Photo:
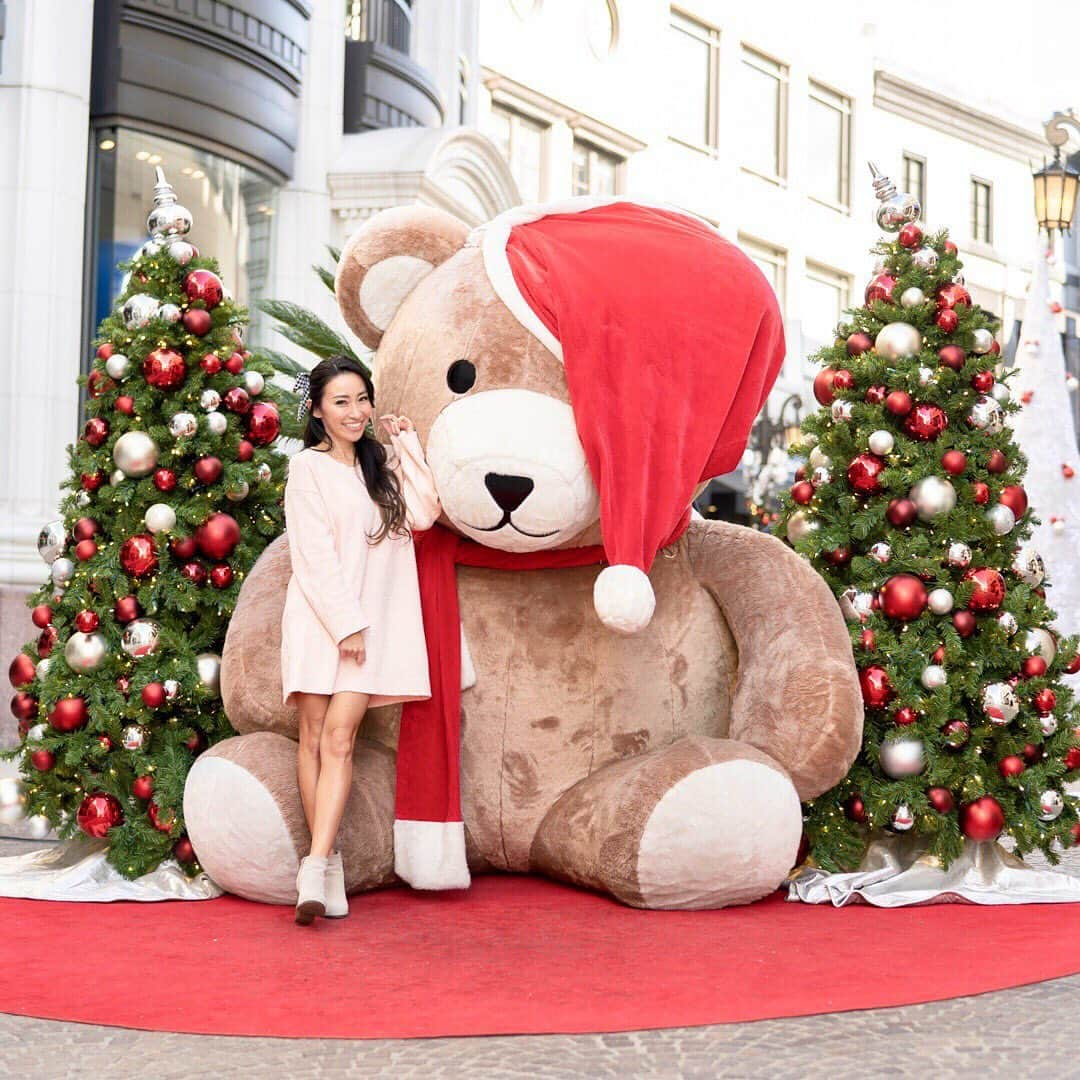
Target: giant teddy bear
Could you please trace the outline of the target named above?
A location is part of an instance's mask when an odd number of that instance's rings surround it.
[[[509,211],[476,231],[435,208],[403,207],[375,214],[350,239],[341,256],[336,293],[347,324],[374,353],[375,409],[413,418],[440,494],[443,528],[475,552],[540,560],[493,567],[465,558],[455,571],[460,635],[460,706],[453,685],[454,721],[460,716],[460,814],[468,872],[532,872],[606,893],[643,908],[712,908],[758,900],[781,884],[796,858],[801,836],[801,801],[815,797],[844,777],[861,745],[862,704],[848,633],[830,589],[805,561],[772,536],[689,513],[703,480],[734,468],[784,353],[775,297],[753,264],[705,223],[677,211],[615,199],[585,200]],[[280,624],[290,567],[287,532],[266,550],[245,582],[225,640],[221,684],[225,710],[239,734],[205,751],[189,774],[184,803],[187,828],[204,869],[225,889],[262,902],[294,903],[297,863],[310,844],[296,782],[296,717],[281,701]],[[395,883],[395,760],[402,706],[369,710],[355,745],[353,786],[338,839],[351,894]],[[604,558],[558,566],[543,559],[581,551],[600,551]]]

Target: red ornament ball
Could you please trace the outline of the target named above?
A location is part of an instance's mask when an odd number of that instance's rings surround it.
[[[165,702],[165,693],[163,685],[157,682],[152,682],[144,686],[141,692],[141,697],[144,704],[151,709],[157,709]]]
[[[104,483],[106,479],[104,471],[99,471],[95,473],[81,474],[80,479],[81,485],[85,491],[92,493],[100,488]]]
[[[151,799],[153,792],[153,778],[149,775],[144,775],[135,779],[132,784],[132,793],[138,798],[146,800]]]
[[[938,311],[935,317],[935,323],[944,333],[952,333],[957,329],[959,321],[957,313],[953,309],[946,308]]]
[[[222,366],[220,358],[215,353],[209,353],[204,356],[200,362],[201,366],[206,373],[211,375],[220,372]]]
[[[209,577],[212,586],[218,589],[223,589],[229,587],[232,583],[234,577],[232,568],[226,564],[219,564],[212,568]]]
[[[879,385],[875,385],[868,388],[865,393],[864,398],[865,402],[869,404],[881,404],[885,399],[887,391],[886,387]]]
[[[863,495],[871,495],[880,491],[880,476],[886,466],[884,460],[876,455],[867,453],[856,456],[847,469],[847,476],[849,484],[856,493]]]
[[[984,370],[976,373],[971,380],[971,384],[974,389],[981,393],[989,393],[993,386],[995,381],[993,372]]]
[[[935,650],[931,656],[931,663],[937,665],[943,664],[945,659],[945,650],[943,645],[939,645]]]
[[[932,808],[940,814],[951,813],[955,807],[955,801],[952,793],[949,789],[942,787],[932,787],[926,791],[928,800]]]
[[[276,406],[271,402],[258,402],[252,407],[247,419],[247,431],[248,437],[255,445],[264,446],[272,442],[280,432],[280,417]]]
[[[82,517],[76,521],[72,534],[77,541],[89,539],[96,535],[101,531],[98,522],[92,518]]]
[[[223,300],[224,287],[220,278],[210,270],[198,269],[188,273],[184,280],[183,287],[189,302],[202,302],[207,309],[213,309]]]
[[[1010,755],[1001,759],[998,764],[998,770],[1002,777],[1006,778],[1020,776],[1026,769],[1026,765],[1023,759],[1016,755]]]
[[[971,489],[973,501],[978,505],[984,505],[989,501],[990,495],[990,490],[988,485],[980,480],[972,483]]]
[[[971,298],[969,292],[964,286],[957,283],[950,283],[941,287],[938,291],[936,299],[939,310],[954,309],[958,307],[968,307],[971,303]]]
[[[999,503],[1008,506],[1013,512],[1017,519],[1023,516],[1028,506],[1028,499],[1025,489],[1020,485],[1010,485],[1003,488],[998,499]]]
[[[1035,708],[1038,713],[1043,716],[1051,714],[1056,706],[1057,702],[1056,695],[1053,690],[1049,688],[1045,688],[1034,695],[1033,702]]]
[[[867,822],[867,814],[864,800],[861,795],[856,794],[849,797],[844,804],[844,810],[847,817],[856,823],[863,824]]]
[[[157,567],[158,563],[152,535],[148,534],[138,534],[127,539],[121,547],[119,558],[122,568],[128,573],[136,577],[145,577],[154,571]]]
[[[88,539],[79,542],[75,548],[75,555],[81,561],[88,561],[94,557],[97,553],[97,544],[92,540]]]
[[[885,399],[885,409],[896,416],[906,416],[911,410],[913,406],[913,400],[908,392],[897,390],[889,393]]]
[[[857,332],[850,335],[846,340],[846,351],[849,356],[857,356],[861,355],[869,350],[873,347],[873,342],[869,335],[863,332]]]
[[[123,696],[128,697],[130,692],[130,680],[127,676],[121,675],[116,680],[115,684],[117,689]]]
[[[110,429],[107,421],[101,418],[92,418],[86,422],[83,436],[86,442],[92,447],[96,448],[101,446],[108,437]]]
[[[78,630],[83,633],[91,633],[95,631],[100,624],[100,616],[94,611],[87,609],[79,612],[75,617],[75,623]]]
[[[212,318],[207,310],[195,308],[190,308],[183,315],[181,320],[184,327],[190,334],[197,336],[205,336],[212,329]]]
[[[1030,743],[1026,743],[1023,749],[1022,755],[1026,764],[1030,765],[1037,764],[1045,755],[1044,749],[1041,745],[1037,745]]]
[[[183,836],[174,844],[172,849],[173,855],[179,863],[189,864],[195,861],[195,852],[190,840],[187,836]]]
[[[835,372],[833,379],[833,390],[850,390],[854,385],[854,377],[851,371],[846,369],[840,369]]]
[[[845,565],[850,562],[852,555],[850,548],[842,546],[822,553],[823,560],[829,565],[833,567],[840,567]]]
[[[1006,586],[1002,574],[994,568],[985,567],[981,568],[972,568],[966,571],[962,580],[974,582],[974,589],[967,606],[971,611],[989,611],[998,609],[1005,598]]]
[[[835,369],[825,368],[814,377],[812,389],[815,399],[823,406],[829,406],[834,401],[833,382],[835,375]]]
[[[938,356],[941,365],[955,371],[960,371],[963,367],[966,361],[966,353],[964,349],[957,345],[953,344],[948,344],[939,349]]]
[[[895,695],[888,673],[880,665],[872,665],[861,670],[859,674],[860,687],[865,705],[869,708],[883,708]]]
[[[126,395],[120,395],[115,402],[115,408],[122,413],[129,416],[134,413],[134,399]]]
[[[879,273],[873,277],[866,287],[864,295],[864,303],[868,306],[878,301],[892,302],[894,289],[896,284],[896,278],[888,273]]]
[[[32,752],[30,756],[31,763],[35,769],[41,772],[46,772],[50,770],[54,767],[56,759],[54,754],[50,751],[46,749],[39,749]]]
[[[10,705],[12,713],[18,720],[31,720],[37,716],[39,702],[33,695],[23,691],[19,691],[13,696]]]
[[[872,629],[867,628],[862,631],[860,639],[860,644],[863,649],[867,651],[873,651],[876,647],[876,635]]]
[[[229,514],[222,512],[214,513],[196,532],[195,540],[199,550],[203,555],[216,560],[223,560],[230,556],[242,537],[238,523]]]
[[[959,475],[965,470],[967,463],[966,455],[961,451],[954,449],[945,452],[941,458],[941,464],[947,473],[954,475]]]
[[[1045,659],[1040,655],[1026,657],[1023,661],[1021,667],[1021,672],[1024,678],[1033,678],[1042,677],[1047,672],[1047,664]]]
[[[906,248],[915,248],[921,245],[923,238],[922,230],[915,223],[908,223],[901,228],[898,234],[897,239],[900,245]]]
[[[239,415],[247,413],[251,408],[251,401],[250,396],[247,391],[240,387],[233,387],[226,392],[223,398],[223,403],[228,410]]]
[[[196,478],[205,485],[213,484],[221,477],[223,470],[223,465],[219,458],[212,456],[205,456],[196,462],[193,469]]]
[[[163,832],[169,832],[175,822],[175,814],[170,810],[162,811],[155,802],[151,801],[148,805],[147,810],[148,817],[155,828]]]
[[[813,485],[809,482],[804,480],[796,483],[791,489],[791,494],[793,501],[800,505],[806,505],[810,503],[814,494],[814,490]]]
[[[912,708],[907,705],[896,710],[893,715],[893,719],[896,724],[900,726],[907,726],[916,723],[918,719],[918,713]]]
[[[1080,768],[1080,746],[1074,746],[1069,749],[1064,759],[1064,763],[1067,771],[1073,771]]]
[[[88,375],[87,386],[88,394],[90,398],[95,399],[116,388],[116,384],[105,372],[95,369]]]
[[[927,603],[927,592],[920,578],[910,574],[898,574],[888,579],[880,591],[882,612],[889,618],[905,622],[915,619],[925,610]]]
[[[111,750],[113,745],[112,741],[108,735],[103,734],[98,737],[98,744],[102,751],[107,753]]]
[[[51,607],[46,604],[36,605],[32,610],[31,615],[32,622],[39,628],[43,628],[48,625],[52,620],[53,612]]]
[[[110,343],[106,342],[99,346],[96,351],[96,356],[100,359],[107,360],[114,354],[114,346]]]
[[[117,599],[114,606],[114,616],[117,622],[125,624],[139,617],[140,611],[139,605],[136,597],[132,595],[128,595]]]
[[[177,477],[174,470],[167,468],[159,468],[154,471],[153,476],[153,483],[161,492],[167,492],[175,489],[177,482]]]
[[[40,658],[45,658],[51,655],[54,646],[58,638],[58,631],[55,626],[51,625],[45,628],[39,636],[37,643],[37,650]]]
[[[970,726],[966,720],[956,719],[947,722],[941,729],[948,749],[956,751],[964,748],[970,739]]]
[[[1065,666],[1063,670],[1067,674],[1074,674],[1080,671],[1080,653],[1077,653]]]
[[[974,615],[967,611],[964,610],[955,612],[952,619],[953,625],[960,637],[965,639],[971,636],[976,628],[977,622]]]
[[[86,796],[82,802],[77,813],[77,822],[80,828],[92,838],[104,838],[110,829],[121,824],[124,819],[119,801],[113,795],[103,792],[96,792]]]
[[[945,240],[943,247],[946,254],[955,256],[959,251],[956,244],[950,240]]]
[[[255,448],[253,443],[245,439],[240,441],[237,447],[236,456],[238,461],[245,462],[250,461],[254,455]]]
[[[26,653],[19,652],[9,666],[9,680],[14,688],[19,689],[31,683],[35,677],[35,663]]]
[[[85,700],[78,696],[68,696],[58,700],[48,715],[49,722],[55,730],[66,733],[79,729],[87,723],[89,715]]]
[[[143,363],[142,370],[148,384],[159,390],[172,390],[182,385],[186,378],[186,368],[184,357],[175,350],[167,347],[156,349],[147,355]]]
[[[886,518],[895,528],[904,528],[913,524],[917,516],[917,507],[912,500],[905,498],[898,498],[890,501],[886,511]]]
[[[921,403],[914,406],[906,416],[903,425],[904,431],[913,438],[922,441],[930,441],[939,437],[948,426],[949,422],[946,413],[937,405]]]
[[[207,580],[208,575],[204,566],[200,563],[196,561],[191,561],[183,564],[180,571],[182,577],[191,582],[197,586],[202,586]]]
[[[992,841],[999,836],[1005,824],[1005,816],[1001,806],[992,796],[984,796],[961,806],[959,820],[961,832],[968,838],[977,842]]]
[[[173,556],[181,560],[188,560],[194,557],[197,551],[197,544],[194,536],[177,537],[170,541],[170,550]]]
[[[999,450],[993,450],[988,457],[987,466],[988,471],[994,474],[1004,473],[1009,468],[1009,462],[1004,453]]]
[[[238,374],[242,372],[244,368],[245,353],[235,352],[225,361],[225,366],[226,370],[233,374]]]
[[[195,728],[192,733],[185,741],[185,747],[193,753],[198,754],[206,747],[206,738],[201,729]]]

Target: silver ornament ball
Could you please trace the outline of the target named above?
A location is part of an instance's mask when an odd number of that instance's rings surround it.
[[[854,588],[847,588],[841,594],[838,601],[845,621],[863,623],[869,618],[873,611],[873,594],[869,592],[861,592]]]
[[[204,389],[200,396],[200,407],[207,411],[216,410],[221,403],[221,395],[215,390],[211,388]]]
[[[125,727],[122,732],[122,744],[124,748],[130,751],[140,750],[144,748],[148,740],[149,733],[145,727],[136,724],[132,724]]]
[[[983,687],[981,697],[982,709],[992,725],[999,726],[1004,726],[1012,722],[1015,718],[1019,711],[1019,702],[1015,692],[1009,684],[1004,682],[990,683]]]
[[[932,691],[938,689],[946,685],[948,680],[945,668],[937,664],[926,665],[921,674],[920,680],[925,689]]]
[[[890,561],[892,553],[891,545],[883,541],[874,543],[869,550],[868,554],[871,559],[880,564],[885,564]]]
[[[834,421],[843,422],[849,421],[852,418],[854,405],[851,401],[835,400],[831,406],[831,416]]]
[[[1059,790],[1049,789],[1042,792],[1039,797],[1039,820],[1049,822],[1059,817],[1064,808],[1064,800]]]
[[[40,681],[44,680],[50,670],[51,664],[51,659],[47,657],[38,661],[35,667],[35,672],[36,678]]]
[[[195,251],[194,247],[186,241],[182,240],[175,240],[169,244],[167,251],[170,257],[180,265],[186,265],[194,257]]]
[[[270,464],[263,462],[258,465],[256,471],[258,481],[265,483],[272,478],[272,470]]]
[[[1044,736],[1049,736],[1055,734],[1058,728],[1058,721],[1054,713],[1039,716],[1040,728]]]
[[[113,353],[107,360],[105,366],[107,374],[113,379],[117,381],[124,380],[130,369],[130,361],[128,357],[121,353]]]
[[[75,500],[77,506],[82,509],[87,508],[91,502],[91,494],[84,490],[78,493]]]
[[[224,434],[227,429],[227,418],[221,412],[215,411],[210,411],[205,418],[207,428],[212,434],[219,435]]]
[[[27,741],[37,742],[43,739],[46,734],[50,729],[50,726],[44,723],[37,723],[28,730],[26,737]]]
[[[1037,627],[1032,629],[1026,634],[1024,644],[1025,649],[1029,655],[1039,655],[1049,664],[1053,663],[1056,656],[1057,647],[1055,638],[1046,628]]]
[[[986,517],[996,535],[1003,536],[1008,534],[1015,527],[1016,521],[1015,515],[1010,507],[999,503],[991,507],[986,513]]]
[[[1001,406],[1009,403],[1011,399],[1011,392],[1007,385],[997,381],[991,388],[991,395]]]
[[[129,477],[140,478],[150,474],[157,467],[159,449],[156,443],[145,431],[129,431],[120,436],[113,448],[113,461]]]
[[[886,324],[878,333],[875,339],[875,350],[880,358],[887,360],[901,360],[919,353],[922,343],[922,338],[918,329],[910,324],[901,322]]]
[[[121,641],[121,647],[128,656],[137,659],[153,654],[159,645],[160,631],[159,624],[154,620],[146,618],[140,618],[131,621],[125,626]]]
[[[170,532],[175,526],[177,518],[174,509],[166,503],[156,503],[149,507],[143,517],[147,528],[151,533]]]
[[[810,451],[808,458],[808,462],[812,468],[823,467],[827,468],[831,466],[831,460],[821,449],[819,445],[814,445]]]
[[[58,586],[65,586],[73,579],[75,568],[74,562],[70,559],[66,557],[59,557],[52,562],[51,566],[50,577],[54,584]]]
[[[178,681],[174,679],[166,679],[163,683],[163,689],[168,700],[174,700],[178,697],[180,690],[180,685]]]
[[[182,411],[173,415],[169,422],[169,430],[174,438],[185,438],[195,435],[198,429],[198,422],[195,415],[186,411]]]
[[[954,605],[954,598],[952,593],[946,588],[941,587],[931,590],[928,596],[928,606],[933,613],[939,615],[943,615],[951,611]]]
[[[989,330],[983,329],[974,330],[974,340],[972,351],[977,354],[983,355],[989,352],[993,346],[994,339],[993,335]]]
[[[907,832],[913,827],[915,820],[914,815],[910,808],[907,804],[899,804],[894,812],[891,821],[891,825],[894,830],[898,832]]]
[[[912,261],[915,266],[926,271],[931,271],[936,268],[938,260],[937,252],[931,247],[925,246],[916,250],[912,256]]]
[[[909,491],[909,498],[915,503],[920,520],[928,522],[943,514],[950,512],[956,505],[956,492],[951,482],[935,476],[928,476],[917,482]]]
[[[91,633],[74,632],[65,645],[65,659],[71,669],[80,674],[96,670],[104,660],[108,651],[106,640],[102,634],[96,631]]]
[[[11,825],[25,818],[27,800],[27,791],[25,783],[20,778],[8,776],[0,779],[0,824]]]
[[[999,613],[997,617],[997,622],[1004,632],[1010,637],[1016,633],[1018,629],[1018,623],[1015,617],[1008,611]]]
[[[177,305],[169,303],[161,305],[159,312],[159,316],[168,323],[177,323],[181,317],[181,310]]]
[[[48,565],[56,561],[65,549],[68,539],[64,523],[60,518],[45,525],[39,533],[37,540],[37,549],[41,557]]]
[[[152,236],[175,237],[183,236],[190,232],[193,221],[191,213],[183,206],[174,201],[170,204],[155,206],[149,213],[146,225],[147,230]]]
[[[880,456],[884,456],[890,453],[894,449],[895,443],[895,439],[892,433],[886,430],[881,429],[873,431],[868,439],[868,447],[871,452]]]
[[[127,477],[123,470],[117,469],[110,474],[109,482],[111,487],[118,487]]]
[[[148,325],[159,313],[159,301],[154,297],[147,294],[135,294],[126,300],[122,308],[121,315],[126,328],[130,330],[141,329]]]
[[[817,522],[809,519],[804,511],[800,510],[792,514],[787,523],[787,538],[793,542],[799,541],[811,533],[817,530],[819,526]]]
[[[925,769],[925,754],[922,740],[915,738],[907,738],[881,744],[879,752],[879,760],[883,771],[891,778],[896,779],[918,775]]]
[[[1041,556],[1034,548],[1026,547],[1017,551],[1012,564],[1012,570],[1027,586],[1036,587],[1042,583],[1045,578],[1045,565]]]
[[[254,370],[245,371],[244,378],[245,387],[250,395],[255,396],[262,394],[265,385],[265,378],[262,373]]]
[[[911,286],[903,291],[900,298],[901,306],[905,308],[915,308],[925,303],[926,299],[925,295],[921,289],[915,286]]]
[[[226,490],[226,498],[231,501],[236,502],[241,501],[247,497],[250,491],[249,484],[245,481],[241,479],[238,483]]]
[[[946,557],[949,564],[955,567],[964,568],[968,566],[972,560],[972,551],[969,545],[960,541],[955,541],[950,543],[947,549]]]
[[[200,682],[205,687],[215,696],[220,696],[220,679],[221,657],[217,654],[209,652],[197,655],[197,671]]]
[[[973,427],[992,435],[1000,432],[1004,424],[1004,413],[999,403],[988,395],[981,395],[973,404],[967,418],[969,424]]]

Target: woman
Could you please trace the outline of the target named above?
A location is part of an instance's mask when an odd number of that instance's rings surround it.
[[[298,782],[312,843],[298,870],[296,922],[307,926],[316,916],[343,917],[349,913],[340,853],[332,849],[351,787],[353,743],[367,708],[431,696],[411,529],[427,530],[439,516],[441,506],[413,424],[407,417],[381,416],[395,456],[365,430],[374,412],[374,386],[365,371],[347,356],[320,361],[310,373],[310,416],[304,434],[305,447],[290,459],[284,498],[292,568],[282,620],[282,677],[285,704],[296,704],[299,723]]]

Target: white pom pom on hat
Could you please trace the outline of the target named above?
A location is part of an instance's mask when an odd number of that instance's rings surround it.
[[[593,594],[594,608],[603,624],[613,631],[628,635],[635,634],[648,625],[655,609],[655,596],[649,577],[639,568],[624,564],[605,567],[595,580]]]

